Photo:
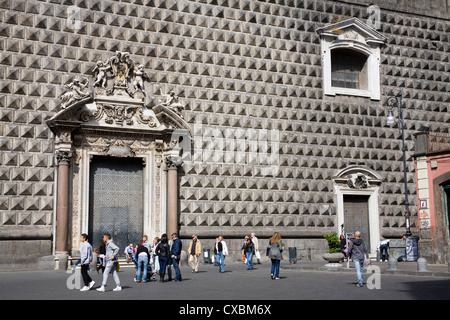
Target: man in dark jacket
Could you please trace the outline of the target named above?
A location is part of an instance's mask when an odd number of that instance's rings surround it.
[[[355,234],[355,239],[350,240],[349,246],[347,250],[347,257],[346,262],[350,257],[354,263],[357,275],[357,281],[358,279],[357,287],[363,287],[363,277],[362,268],[363,270],[364,257],[366,257],[366,262],[369,266],[370,263],[369,254],[367,247],[365,243],[361,238],[361,234],[358,230]]]
[[[174,267],[176,276],[175,277],[174,281],[181,281],[182,279],[180,270],[179,266],[179,262],[181,257],[182,246],[182,242],[181,241],[176,233],[172,233],[172,240],[173,242],[170,253],[171,255],[173,267]]]

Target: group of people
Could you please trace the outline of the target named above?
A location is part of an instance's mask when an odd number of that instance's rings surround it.
[[[276,231],[269,240],[269,245],[267,249],[267,255],[272,262],[270,278],[272,279],[280,280],[279,276],[280,262],[283,258],[282,257],[283,248],[280,234]],[[247,264],[247,270],[253,270],[253,256],[256,256],[258,264],[261,264],[261,257],[259,249],[259,241],[253,232],[250,236],[245,236],[245,241],[241,248],[244,262]],[[228,249],[226,243],[223,239],[223,236],[219,236],[216,240],[214,247],[214,264],[218,266],[221,273],[224,273],[224,266],[225,258],[228,254]]]
[[[144,235],[142,240],[135,250],[130,251],[126,249],[127,258],[135,262],[137,271],[135,281],[140,283],[149,281],[151,276],[148,272],[152,256],[155,269],[153,275],[156,276],[159,272],[159,281],[165,282],[166,269],[168,272],[168,281],[172,281],[171,265],[174,267],[175,273],[174,281],[181,281],[182,278],[179,265],[181,256],[182,246],[182,242],[176,233],[173,233],[170,241],[166,233],[159,238],[155,238],[152,244],[150,244],[146,235]],[[102,238],[103,244],[99,251],[100,267],[103,271],[102,285],[96,290],[103,293],[108,280],[109,274],[112,274],[116,286],[112,291],[121,291],[122,289],[118,272],[118,261],[119,247],[113,243],[110,233],[105,233]],[[91,244],[88,243],[88,234],[82,234],[80,241],[80,257],[79,262],[81,266],[81,274],[85,286],[80,291],[88,291],[96,284],[88,274],[89,266],[93,260],[93,249]],[[282,260],[282,251],[283,251],[280,234],[275,232],[270,239],[267,254],[272,261],[271,276],[272,279],[279,279],[280,260]],[[202,252],[202,245],[197,235],[193,235],[187,253],[189,257],[188,261],[193,273],[198,273],[199,258]],[[222,236],[218,236],[214,245],[214,264],[218,266],[221,273],[225,272],[224,269],[225,257],[229,255],[227,245]],[[258,240],[253,232],[250,237],[246,237],[246,241],[242,247],[242,251],[245,255],[249,271],[254,268],[252,260],[255,253],[259,252]],[[260,263],[260,255],[256,255],[258,263]],[[129,248],[133,249],[131,245]]]
[[[145,234],[141,242],[134,253],[127,252],[131,255],[130,257],[136,264],[137,271],[135,281],[138,282],[147,282],[148,278],[148,268],[151,256],[150,252],[154,252],[154,258],[157,258],[160,281],[164,282],[166,270],[169,265],[173,265],[175,272],[175,281],[181,281],[182,279],[179,264],[182,248],[182,243],[175,232],[171,237],[170,243],[167,234],[163,234],[160,239],[156,238],[152,246],[148,241],[148,238]],[[109,274],[112,274],[116,286],[112,291],[121,291],[122,289],[118,272],[118,259],[119,247],[113,243],[110,233],[105,233],[102,238],[103,244],[99,252],[101,261],[100,267],[103,271],[103,277],[101,286],[96,290],[103,293],[108,280]],[[95,283],[88,274],[89,266],[93,260],[93,249],[91,244],[88,243],[88,234],[82,234],[80,240],[80,257],[79,262],[81,266],[81,275],[85,286],[80,291],[87,291],[91,289]],[[171,273],[169,272],[169,280],[171,280]]]
[[[135,254],[134,260],[136,264],[136,269],[137,269],[135,281],[139,283],[146,282],[150,280],[148,272],[150,268],[149,267],[151,263],[151,256],[153,256],[153,264],[155,268],[153,275],[154,279],[159,272],[159,280],[164,283],[166,270],[169,270],[168,275],[168,280],[172,280],[172,275],[170,266],[173,266],[175,271],[175,277],[174,281],[181,281],[182,279],[179,264],[181,257],[182,243],[177,234],[173,233],[170,240],[167,234],[163,234],[160,238],[155,238],[151,245],[148,241],[148,237],[144,234],[141,244],[139,244]]]
[[[160,281],[164,283],[167,266],[173,265],[175,272],[175,281],[182,281],[179,265],[182,248],[182,243],[175,232],[169,241],[167,234],[163,234],[161,238],[156,238],[151,246],[148,242],[148,238],[145,234],[134,255],[137,266],[135,282],[147,282],[149,276],[147,271],[151,256],[149,252],[153,252],[155,271],[159,270]],[[349,242],[347,247],[341,237],[341,248],[345,255],[346,262],[351,258],[355,266],[357,278],[357,287],[363,287],[363,263],[370,264],[369,251],[362,237],[361,232],[357,231]],[[112,273],[116,286],[112,291],[122,291],[120,280],[117,273],[119,248],[114,244],[109,233],[105,233],[103,237],[104,246],[103,263],[103,277],[101,287],[96,290],[104,293],[109,274]],[[85,286],[80,291],[89,291],[95,283],[88,274],[90,264],[93,258],[93,248],[88,242],[87,234],[82,234],[80,245],[80,258],[77,263],[81,263],[81,274]],[[267,249],[267,255],[271,261],[271,279],[278,280],[283,248],[280,234],[276,231],[270,239]],[[248,271],[253,269],[253,257],[259,250],[259,244],[254,232],[250,237],[246,236],[242,249],[247,265]],[[194,274],[198,272],[199,258],[202,252],[202,245],[197,235],[193,235],[187,252],[189,256],[188,260]],[[218,236],[214,245],[214,264],[218,266],[221,273],[225,272],[224,268],[225,258],[228,254],[228,248],[223,236]],[[168,281],[173,279],[169,267]],[[260,254],[258,260],[260,264]]]

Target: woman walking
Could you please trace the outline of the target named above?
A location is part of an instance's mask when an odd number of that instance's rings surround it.
[[[282,246],[281,237],[279,233],[277,232],[276,231],[270,239],[269,244],[270,249],[269,252],[269,259],[270,257],[272,263],[271,270],[271,278],[277,280],[281,279],[279,277],[280,262],[283,258],[282,257]]]
[[[253,268],[253,261],[252,263],[253,256],[255,253],[255,247],[251,239],[249,238],[247,238],[245,243],[242,248],[242,251],[245,256],[247,263],[247,270],[252,270]]]

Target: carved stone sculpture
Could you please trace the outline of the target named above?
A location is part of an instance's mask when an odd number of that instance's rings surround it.
[[[147,74],[145,73],[144,66],[141,64],[136,66],[135,67],[133,71],[134,78],[133,82],[133,86],[135,91],[137,90],[144,91],[144,79],[148,80],[149,78]]]
[[[167,107],[172,110],[178,115],[183,119],[182,112],[184,110],[184,106],[179,102],[179,98],[178,97],[172,89],[168,94],[165,95],[166,99],[162,104],[162,105]]]
[[[116,54],[104,62],[98,61],[93,70],[95,79],[94,83],[95,93],[99,95],[104,95],[123,96],[138,99],[143,99],[145,95],[145,81],[149,81],[149,77],[145,71],[142,64],[136,64],[132,61],[128,52],[117,51]],[[112,84],[108,84],[108,77],[112,77],[113,81]]]
[[[351,188],[360,189],[365,189],[369,187],[368,177],[361,173],[351,174],[347,181],[347,185]]]
[[[99,87],[106,88],[107,82],[107,73],[111,68],[108,64],[101,61],[98,61],[96,65],[93,70],[95,77],[94,87]]]
[[[70,90],[71,91],[66,92],[61,96],[62,102],[61,107],[62,105],[62,110],[73,104],[90,96],[90,92],[88,92],[84,89],[88,86],[88,84],[87,80],[84,84],[79,81],[80,80],[75,79],[74,81],[69,84],[68,84],[64,86]]]

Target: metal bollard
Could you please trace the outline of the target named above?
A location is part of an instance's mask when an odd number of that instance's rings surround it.
[[[290,264],[298,262],[297,261],[297,248],[295,247],[290,247],[288,248],[289,252],[289,260]]]
[[[393,271],[397,270],[398,264],[397,259],[392,258],[390,259],[389,260],[389,265],[388,270],[393,270]]]
[[[427,262],[425,258],[419,258],[417,261],[417,267],[419,272],[424,272],[428,271],[427,268]]]

